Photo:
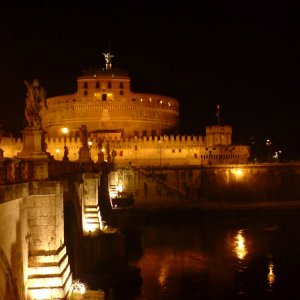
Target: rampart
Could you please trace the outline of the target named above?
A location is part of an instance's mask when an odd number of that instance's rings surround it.
[[[155,165],[164,165],[168,166],[177,165],[206,165],[236,163],[247,163],[250,154],[248,146],[232,145],[226,143],[222,145],[214,144],[210,139],[208,147],[207,137],[199,136],[176,136],[172,135],[168,136],[153,136],[138,138],[120,138],[116,135],[105,139],[104,134],[93,134],[93,137],[88,140],[92,143],[90,149],[92,159],[97,162],[99,152],[102,150],[106,158],[109,153],[113,157],[116,164],[121,166],[128,165],[148,166]],[[78,154],[81,144],[79,137],[65,137],[59,137],[46,139],[47,150],[56,160],[62,160],[64,153],[64,145],[67,145],[69,152],[69,159],[75,162],[78,158]],[[4,157],[10,157],[15,156],[22,148],[22,142],[11,138],[2,146],[4,150]],[[97,140],[101,136],[105,140],[100,150]]]

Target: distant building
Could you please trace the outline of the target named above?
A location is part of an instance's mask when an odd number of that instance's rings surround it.
[[[62,159],[64,152],[64,145],[69,146],[69,160],[77,160],[80,147],[79,127],[86,124],[89,136],[90,153],[93,160],[97,162],[99,152],[103,153],[105,158],[113,159],[117,165],[197,165],[239,163],[247,163],[250,155],[248,146],[238,145],[232,145],[232,127],[216,125],[206,127],[206,136],[181,136],[171,135],[177,130],[179,123],[179,101],[173,98],[155,94],[135,93],[130,90],[130,78],[126,72],[111,68],[111,61],[106,61],[106,69],[84,71],[82,75],[77,78],[77,92],[73,94],[47,98],[47,107],[41,111],[42,124],[46,134],[47,151],[51,153],[56,159]],[[14,146],[9,147],[6,140],[6,147],[2,146],[5,150],[4,155],[13,154],[12,150],[20,147],[18,140],[18,147]],[[61,133],[64,127],[69,129],[68,134]]]

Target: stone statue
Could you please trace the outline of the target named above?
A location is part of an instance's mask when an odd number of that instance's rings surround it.
[[[41,122],[40,111],[43,107],[47,109],[46,97],[46,93],[45,89],[41,86],[39,80],[35,79],[34,79],[32,83],[26,80],[24,82],[27,88],[27,94],[25,112],[25,116],[27,120],[29,129],[30,128],[39,129],[40,131],[41,127]]]
[[[81,125],[80,129],[79,127],[80,139],[81,139],[82,147],[87,148],[88,148],[88,133],[87,126],[85,125]]]
[[[108,52],[109,53],[102,53],[104,56],[106,63],[106,70],[112,69],[111,68],[112,66],[111,59],[115,56],[113,55],[112,54]]]

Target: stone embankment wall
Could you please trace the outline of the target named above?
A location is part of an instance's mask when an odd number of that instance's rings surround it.
[[[141,205],[143,206],[152,204],[159,205],[215,205],[219,206],[234,205],[252,205],[255,203],[265,204],[272,201],[278,205],[290,201],[300,201],[300,164],[241,164],[239,165],[227,165],[196,167],[181,167],[143,168],[137,167],[120,169],[110,176],[112,179],[110,184],[115,185],[123,185],[123,190],[126,190],[134,195],[136,205]]]
[[[0,299],[50,299],[51,297],[59,299],[64,298],[70,286],[72,278],[70,271],[68,259],[64,242],[63,194],[64,188],[60,182],[56,181],[42,181],[36,182],[4,185],[0,186],[0,218],[2,222],[0,228]]]

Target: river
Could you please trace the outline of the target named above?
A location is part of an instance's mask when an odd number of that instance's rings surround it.
[[[131,224],[126,233],[126,239],[128,258],[131,271],[130,275],[118,278],[123,281],[127,283],[115,288],[111,293],[111,299],[135,300],[192,299],[299,299],[300,291],[299,277],[300,263],[300,212],[292,210],[236,211],[206,212],[171,210],[132,213],[130,220]],[[130,280],[130,276],[136,278]]]

